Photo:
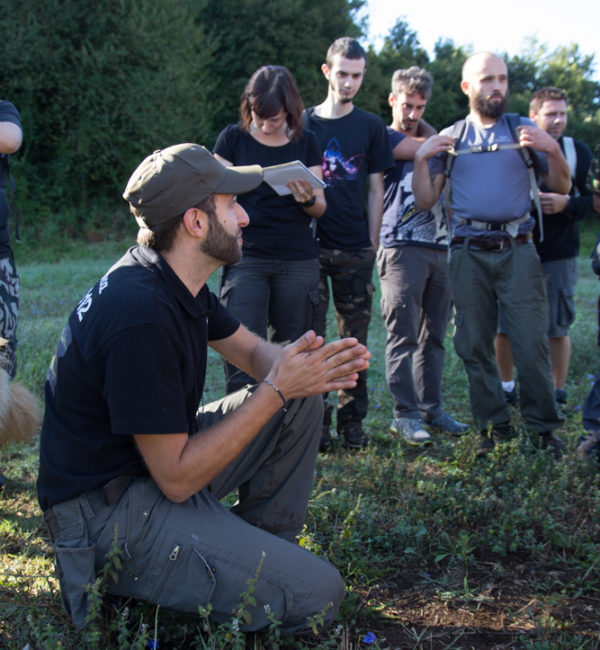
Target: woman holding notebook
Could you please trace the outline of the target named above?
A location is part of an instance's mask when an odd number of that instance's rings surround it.
[[[306,180],[292,179],[286,184],[291,193],[281,196],[264,181],[256,190],[239,196],[239,202],[249,215],[250,222],[243,232],[243,257],[239,263],[224,268],[219,290],[221,300],[233,314],[251,330],[266,339],[280,343],[292,342],[313,325],[314,310],[318,302],[318,249],[311,223],[324,213],[326,206],[323,189],[313,189]],[[302,101],[297,87],[289,71],[284,66],[263,66],[253,73],[241,97],[239,124],[227,126],[219,135],[214,150],[214,155],[226,165],[244,165],[257,164],[267,167],[299,160],[321,180],[322,176],[319,145],[313,133],[302,128]],[[254,380],[238,369],[226,364],[226,391],[231,392]]]

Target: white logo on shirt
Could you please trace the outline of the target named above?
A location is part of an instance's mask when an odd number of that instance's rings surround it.
[[[92,304],[92,290],[90,289],[86,295],[82,299],[79,303],[77,307],[77,315],[80,322],[82,321],[84,315],[90,308]]]

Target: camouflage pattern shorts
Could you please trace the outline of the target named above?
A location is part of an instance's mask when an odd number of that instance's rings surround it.
[[[0,367],[4,368],[12,379],[15,375],[17,367],[16,353],[17,343],[17,331],[19,300],[19,276],[12,255],[0,260],[0,337],[5,340],[0,341]]]

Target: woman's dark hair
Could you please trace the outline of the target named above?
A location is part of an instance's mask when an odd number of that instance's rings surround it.
[[[293,142],[301,137],[303,103],[295,81],[287,68],[283,66],[270,65],[261,67],[252,74],[242,94],[240,109],[240,124],[245,131],[249,131],[252,119],[251,110],[262,119],[272,118],[283,109],[287,114],[288,136]]]

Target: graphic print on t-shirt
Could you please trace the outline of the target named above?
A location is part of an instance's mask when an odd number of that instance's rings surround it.
[[[323,180],[328,188],[337,184],[348,181],[353,181],[358,178],[359,170],[365,158],[364,154],[358,154],[345,159],[340,146],[336,138],[332,138],[324,151],[322,165]]]

